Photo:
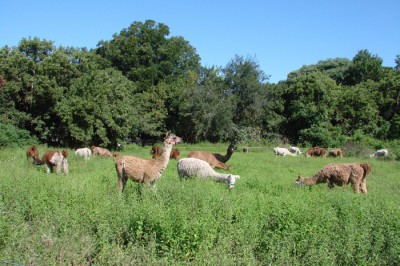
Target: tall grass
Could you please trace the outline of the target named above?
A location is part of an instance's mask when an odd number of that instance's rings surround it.
[[[72,149],[69,160],[70,172],[69,176],[46,174],[43,168],[31,165],[25,158],[25,150],[0,150],[0,261],[20,264],[46,265],[63,264],[134,265],[138,264],[177,265],[391,265],[400,264],[400,225],[399,162],[391,160],[373,160],[362,157],[331,158],[275,157],[270,147],[252,148],[249,153],[236,152],[228,162],[232,167],[231,172],[241,176],[233,190],[229,191],[226,184],[205,180],[179,180],[175,160],[171,160],[164,174],[158,182],[156,191],[142,185],[129,181],[123,194],[119,194],[114,164],[111,159],[93,158],[86,163],[81,159],[74,158]],[[298,175],[311,176],[327,164],[334,162],[370,162],[374,171],[367,177],[368,195],[354,194],[350,186],[330,189],[325,184],[309,187],[297,187],[293,184]],[[190,150],[199,149],[225,154],[227,145],[180,145],[181,156],[185,157]],[[149,147],[129,146],[121,153],[150,158]],[[40,155],[45,151],[45,147],[39,147]]]

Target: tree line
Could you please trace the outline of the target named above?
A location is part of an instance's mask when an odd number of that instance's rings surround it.
[[[35,141],[42,143],[72,147],[95,145],[112,148],[127,140],[144,143],[157,141],[169,129],[189,142],[209,141],[214,142],[243,142],[284,139],[294,144],[302,145],[340,146],[350,139],[395,140],[400,138],[400,55],[394,59],[396,67],[382,67],[382,59],[366,50],[360,50],[352,60],[344,58],[327,59],[312,65],[305,66],[288,74],[287,79],[275,84],[268,82],[269,76],[262,71],[256,59],[235,55],[225,67],[203,67],[195,48],[183,37],[169,36],[169,26],[150,20],[143,22],[135,22],[106,41],[101,40],[95,49],[64,47],[55,47],[52,41],[42,40],[36,37],[21,40],[17,47],[3,46],[0,51],[0,146],[23,145]]]

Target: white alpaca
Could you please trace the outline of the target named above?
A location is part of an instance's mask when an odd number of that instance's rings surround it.
[[[386,149],[380,149],[382,150],[377,150],[375,153],[370,155],[370,158],[379,157],[384,157],[388,156],[388,150]]]
[[[85,160],[89,160],[92,154],[92,151],[88,148],[80,148],[75,151],[75,156],[79,156],[84,158]]]
[[[301,153],[301,152],[299,148],[294,146],[291,146],[289,149],[289,151],[296,155],[302,154]]]
[[[290,155],[291,156],[296,156],[296,154],[291,153],[288,149],[284,148],[276,147],[272,150],[274,150],[275,156],[281,155],[282,156]]]
[[[226,174],[222,174],[215,171],[213,169],[207,162],[200,159],[194,158],[184,158],[179,160],[177,165],[178,173],[180,177],[188,177],[209,178],[221,182],[227,182],[229,189],[235,188],[234,187],[236,180],[241,177],[238,175]]]

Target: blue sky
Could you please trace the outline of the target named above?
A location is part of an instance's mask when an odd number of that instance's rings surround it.
[[[287,74],[306,65],[314,64],[319,61],[338,57],[352,59],[359,50],[367,49],[371,54],[382,57],[384,66],[394,67],[396,55],[400,55],[400,0],[382,0],[378,1],[366,0],[315,0],[289,1],[249,0],[243,1],[229,0],[204,0],[200,1],[180,0],[159,0],[141,1],[131,0],[97,1],[71,0],[67,1],[55,0],[51,1],[39,0],[0,0],[1,11],[0,22],[0,47],[17,45],[23,38],[36,37],[54,42],[56,46],[65,46],[95,48],[99,40],[111,40],[114,33],[118,33],[135,21],[143,22],[148,19],[167,25],[170,30],[170,36],[181,36],[195,48],[202,59],[201,64],[208,67],[215,66],[225,67],[236,55],[255,59],[264,73],[270,76],[270,82],[276,83],[287,78]]]

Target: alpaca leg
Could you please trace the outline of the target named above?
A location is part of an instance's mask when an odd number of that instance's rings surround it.
[[[50,166],[46,163],[45,166],[46,172],[49,173],[52,171],[52,167]]]
[[[361,185],[359,181],[357,181],[353,183],[353,189],[355,193],[359,193],[360,191],[360,187]]]
[[[361,183],[361,192],[367,194],[368,193],[367,188],[366,182],[364,179]]]
[[[63,169],[64,175],[68,175],[69,171],[68,170],[68,163],[66,158],[63,162]]]
[[[56,167],[56,172],[58,175],[61,171],[61,162],[57,162]]]
[[[118,175],[118,180],[119,192],[122,193],[126,184],[127,180],[127,178],[122,174],[123,175]]]

